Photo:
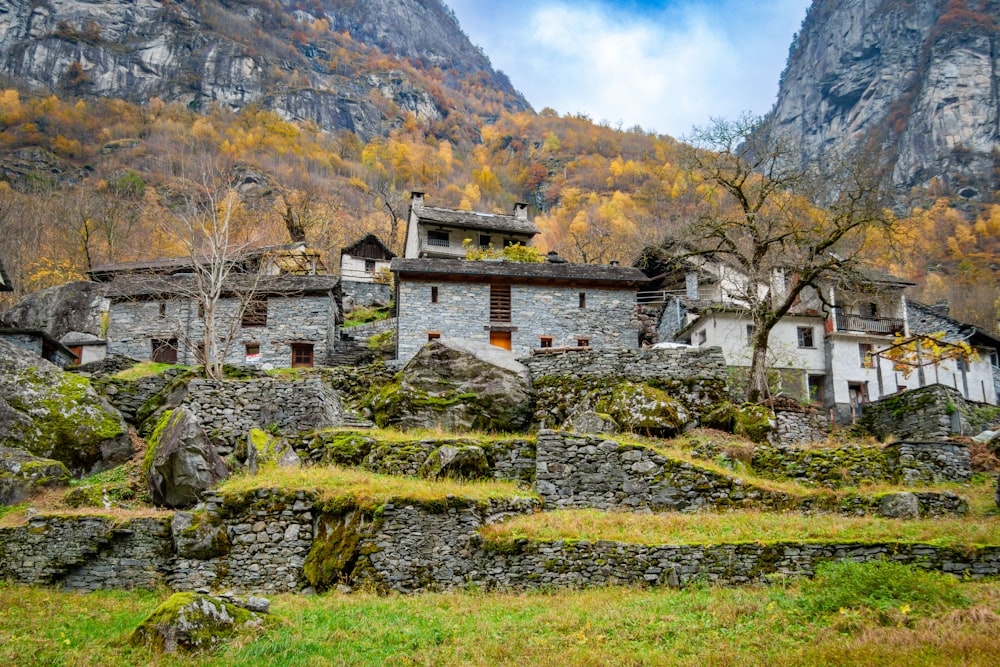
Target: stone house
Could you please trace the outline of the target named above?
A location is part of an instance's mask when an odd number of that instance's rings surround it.
[[[908,325],[912,335],[926,335],[943,334],[943,340],[948,343],[966,342],[977,354],[978,358],[966,363],[952,359],[944,361],[933,368],[924,370],[924,384],[934,382],[950,386],[960,392],[965,400],[997,405],[1000,394],[1000,338],[984,331],[974,325],[962,322],[950,317],[947,302],[927,305],[910,300],[907,304]]]
[[[0,338],[16,346],[48,361],[61,368],[65,368],[77,362],[76,357],[72,351],[44,331],[36,329],[0,328]]]
[[[341,250],[340,271],[342,287],[345,299],[349,299],[352,305],[370,306],[374,304],[386,304],[392,299],[389,266],[391,261],[396,255],[375,234],[368,234]]]
[[[327,355],[333,352],[337,324],[339,320],[341,295],[338,277],[327,275],[283,275],[256,277],[237,274],[231,277],[217,306],[216,325],[226,349],[225,364],[258,366],[264,369],[284,367],[308,367],[326,364]],[[151,277],[140,281],[122,276],[109,283],[107,295],[110,301],[107,336],[109,353],[168,363],[197,364],[204,337],[204,316],[199,304],[193,276],[175,275]]]
[[[648,280],[638,269],[613,265],[604,266],[566,263],[561,260],[533,263],[493,260],[423,259],[397,258],[390,264],[394,275],[398,317],[397,340],[397,360],[406,362],[428,341],[442,336],[487,342],[525,357],[537,350],[638,348],[637,291]]]
[[[94,335],[82,332],[71,331],[61,337],[58,341],[70,350],[75,357],[75,364],[87,364],[103,360],[107,354],[107,340]]]
[[[897,335],[910,336],[904,290],[914,283],[875,271],[866,271],[863,279],[850,284],[825,283],[820,291],[807,287],[792,310],[772,330],[769,341],[769,366],[781,393],[832,412],[837,422],[852,423],[860,414],[864,404],[895,393],[922,386],[917,373],[907,374],[878,354],[895,344]],[[750,367],[753,324],[739,297],[748,288],[746,275],[734,266],[701,258],[693,258],[668,267],[658,266],[652,290],[640,296],[640,301],[662,300],[663,310],[658,331],[660,339],[697,346],[720,346],[728,365],[736,369]],[[782,289],[786,276],[774,275],[770,285],[756,286],[763,295],[768,289]],[[973,400],[996,401],[996,393],[989,390],[984,398],[981,394]]]
[[[440,208],[425,206],[423,192],[413,192],[408,216],[404,257],[408,259],[425,258],[454,259],[465,259],[468,244],[475,248],[502,248],[513,244],[531,245],[532,239],[540,230],[527,218],[527,204],[515,203],[513,216]]]

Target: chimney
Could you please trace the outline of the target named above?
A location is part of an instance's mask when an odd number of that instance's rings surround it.
[[[424,192],[414,191],[411,194],[411,208],[423,208],[424,204]]]
[[[517,219],[522,220],[527,220],[527,203],[517,202],[514,206],[514,215]]]
[[[686,272],[686,297],[695,300],[699,299],[699,281],[697,271]]]

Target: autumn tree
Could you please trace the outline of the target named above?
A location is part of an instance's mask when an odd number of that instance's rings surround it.
[[[807,287],[818,288],[826,282],[858,280],[866,246],[887,238],[894,220],[885,213],[883,189],[879,185],[876,162],[863,156],[824,165],[824,174],[796,166],[795,149],[768,120],[745,114],[734,121],[715,119],[707,126],[693,129],[682,158],[700,180],[701,209],[672,241],[685,258],[702,257],[732,268],[742,277],[727,287],[729,299],[742,305],[753,324],[751,360],[747,400],[757,402],[767,394],[766,363],[771,329],[786,315]]]

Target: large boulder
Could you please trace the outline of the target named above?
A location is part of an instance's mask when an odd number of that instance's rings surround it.
[[[878,509],[878,515],[886,518],[909,519],[915,519],[920,517],[920,509],[919,500],[915,493],[908,492],[889,493],[881,497]]]
[[[194,653],[211,651],[235,636],[239,631],[258,630],[263,627],[263,615],[268,612],[269,603],[266,599],[252,597],[245,601],[232,596],[217,596],[195,592],[181,592],[172,595],[140,623],[129,637],[130,643],[137,646],[146,645],[167,653]]]
[[[251,475],[256,475],[259,471],[279,467],[295,468],[301,466],[301,459],[286,439],[278,437],[263,430],[254,428],[247,435],[247,467]]]
[[[641,383],[623,381],[616,386],[609,397],[598,402],[596,409],[597,415],[608,415],[613,422],[622,428],[634,432],[661,435],[672,435],[682,431],[691,423],[691,417],[683,402],[663,390]]]
[[[144,468],[149,495],[154,504],[174,508],[188,507],[197,503],[204,492],[228,476],[227,466],[209,440],[196,416],[184,406],[163,413],[148,441],[148,448],[144,461]]]
[[[402,428],[439,428],[451,431],[471,430],[516,432],[526,430],[532,419],[532,396],[530,376],[527,367],[517,361],[511,352],[483,343],[458,339],[442,338],[431,342],[413,357],[402,370],[397,381],[383,388],[374,406],[376,422],[381,426],[393,425]]]
[[[453,445],[443,445],[431,453],[421,467],[420,472],[421,477],[432,478],[482,479],[490,477],[490,466],[485,452],[481,447],[474,445],[457,446]]]
[[[67,485],[71,477],[68,469],[61,462],[34,456],[24,450],[0,447],[0,506],[20,503],[29,497],[39,488]]]
[[[11,327],[43,330],[54,338],[59,339],[69,332],[80,332],[103,338],[107,308],[103,283],[80,281],[42,290],[24,297],[14,306],[0,315],[0,325]]]
[[[225,524],[217,514],[202,510],[194,512],[176,511],[171,523],[171,532],[177,553],[180,557],[204,560],[226,555],[231,549]]]
[[[61,461],[75,474],[95,472],[117,466],[132,457],[132,448],[127,425],[120,414],[95,392],[88,379],[66,372],[54,365],[4,340],[0,340],[0,445],[25,450],[37,456]]]

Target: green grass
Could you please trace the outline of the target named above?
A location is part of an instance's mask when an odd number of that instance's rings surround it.
[[[926,519],[903,521],[870,516],[856,517],[822,514],[752,512],[643,514],[589,510],[564,510],[517,517],[506,522],[483,528],[484,537],[496,540],[523,538],[534,540],[605,540],[647,544],[724,544],[758,542],[899,542],[924,543],[942,546],[965,546],[1000,545],[1000,517]]]
[[[392,307],[367,307],[361,306],[355,308],[345,315],[345,319],[341,326],[347,328],[376,321],[388,319],[392,313]]]
[[[0,665],[147,665],[238,666],[285,665],[554,665],[587,666],[694,665],[875,665],[917,667],[933,665],[994,665],[1000,650],[1000,592],[995,582],[962,583],[957,587],[962,599],[934,593],[953,584],[904,574],[905,582],[888,599],[866,600],[864,595],[845,598],[851,606],[828,610],[815,608],[811,591],[794,585],[787,588],[694,588],[682,590],[613,588],[553,593],[461,593],[379,597],[368,593],[273,597],[269,627],[259,634],[247,634],[215,654],[189,658],[161,656],[117,642],[168,595],[142,592],[100,592],[83,595],[0,583]],[[870,581],[872,574],[850,572],[817,581],[823,589],[852,589],[853,583]],[[931,602],[906,602],[913,594],[926,597],[930,591]]]
[[[143,361],[131,367],[118,372],[109,378],[113,380],[130,381],[136,381],[148,377],[157,376],[170,369],[175,368],[189,369],[189,367],[146,361]]]
[[[372,509],[392,500],[406,500],[419,503],[438,501],[452,497],[478,501],[514,497],[529,497],[534,494],[519,488],[515,483],[490,481],[476,482],[461,482],[446,480],[431,480],[371,473],[361,470],[336,467],[310,467],[294,469],[281,467],[259,471],[255,476],[243,475],[232,477],[217,489],[226,497],[245,497],[259,489],[280,489],[285,493],[298,491],[315,492],[321,502],[349,500],[356,506]]]

